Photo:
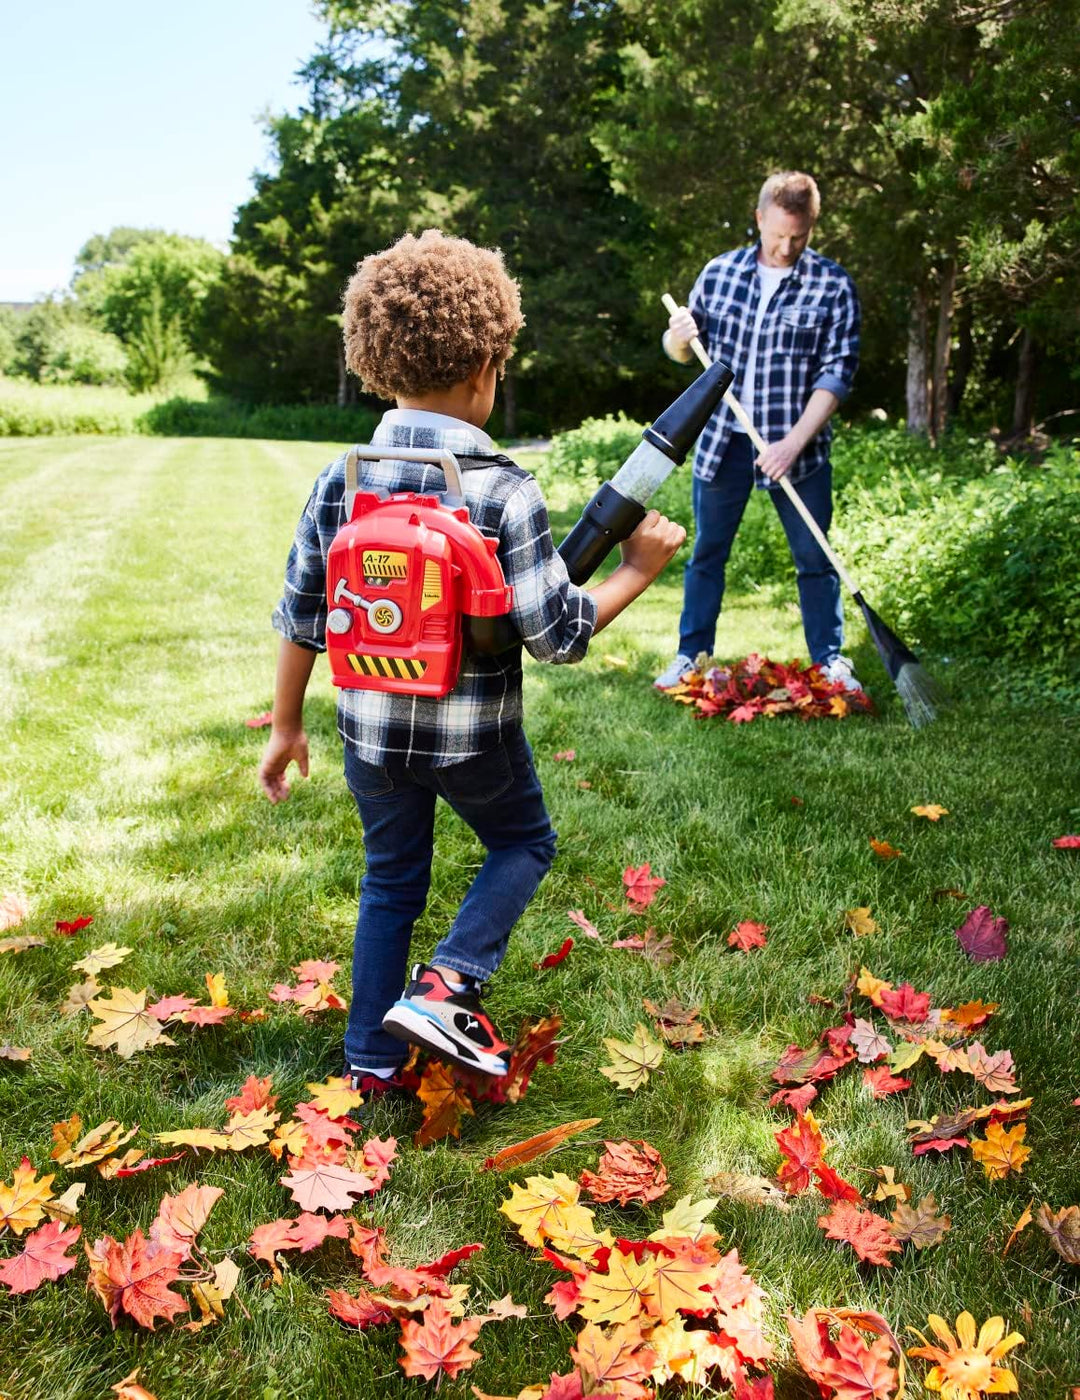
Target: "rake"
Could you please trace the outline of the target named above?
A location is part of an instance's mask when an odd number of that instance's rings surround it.
[[[906,715],[914,728],[919,729],[932,722],[945,699],[940,686],[919,661],[917,657],[885,623],[865,599],[861,590],[831,546],[786,474],[778,482],[861,610],[871,637],[902,702]],[[765,450],[766,444],[730,388],[722,397],[760,454]],[[690,342],[690,348],[704,367],[708,368],[712,362],[699,337],[695,336]],[[662,301],[670,315],[680,309],[671,294],[663,293]]]

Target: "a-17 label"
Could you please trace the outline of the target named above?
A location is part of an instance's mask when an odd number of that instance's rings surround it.
[[[376,585],[393,580],[404,580],[407,574],[407,556],[404,552],[373,550],[363,550],[362,555],[362,571],[367,584]]]

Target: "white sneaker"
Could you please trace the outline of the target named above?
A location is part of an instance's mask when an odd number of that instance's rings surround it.
[[[854,673],[853,664],[850,659],[841,655],[837,655],[829,662],[821,666],[821,671],[824,678],[831,683],[841,682],[846,690],[851,692],[862,691],[863,687]]]
[[[683,677],[694,669],[694,659],[680,652],[668,667],[659,675],[655,679],[653,683],[656,688],[663,689],[670,689],[679,683]]]

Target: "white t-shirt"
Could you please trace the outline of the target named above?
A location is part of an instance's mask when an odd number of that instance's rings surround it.
[[[739,396],[740,401],[751,421],[755,422],[754,388],[756,376],[756,364],[760,331],[768,306],[783,281],[794,271],[792,267],[776,267],[766,266],[759,260],[755,266],[760,286],[760,294]],[[732,427],[734,432],[745,432],[737,420]]]

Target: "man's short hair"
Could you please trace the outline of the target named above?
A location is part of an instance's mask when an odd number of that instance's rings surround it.
[[[409,233],[385,251],[363,258],[344,291],[343,331],[347,366],[361,379],[364,389],[386,399],[416,396],[463,382],[489,358],[501,375],[517,332],[523,324],[518,283],[507,274],[500,251],[482,248],[464,239],[444,236],[438,229],[426,229],[418,239]]]
[[[762,213],[773,204],[792,214],[809,216],[811,223],[816,223],[820,212],[820,195],[818,187],[812,176],[798,171],[784,171],[770,176],[761,187],[756,208]]]

